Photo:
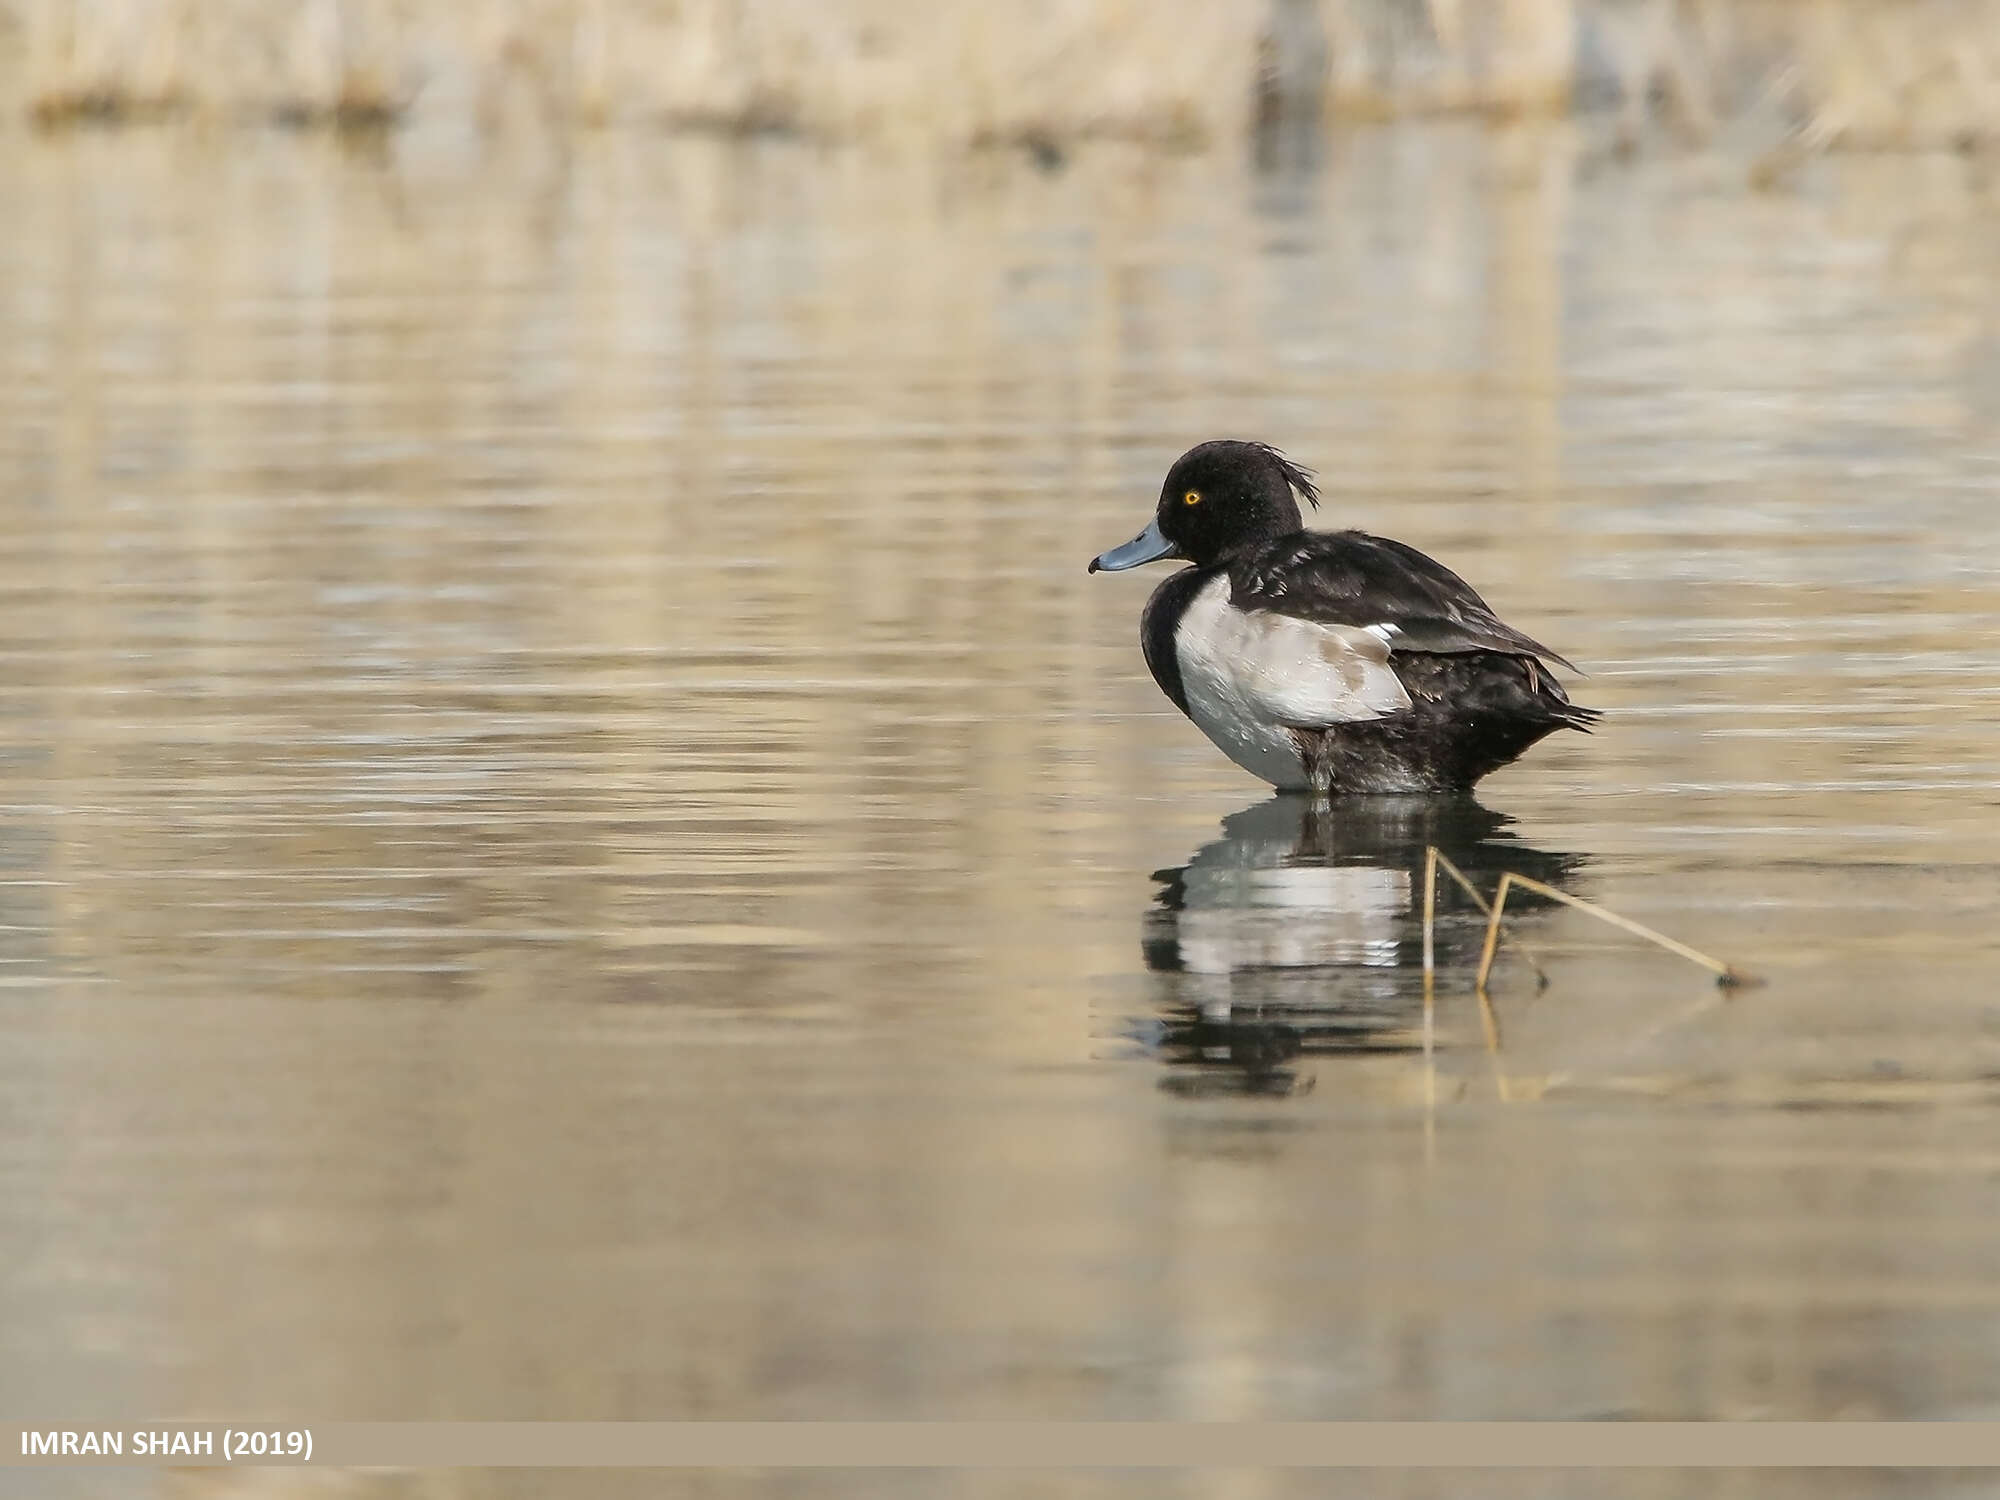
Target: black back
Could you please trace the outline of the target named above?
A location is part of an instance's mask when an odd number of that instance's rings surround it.
[[[1321,533],[1299,531],[1239,554],[1229,562],[1233,604],[1244,610],[1264,610],[1326,624],[1393,627],[1392,652],[1451,653],[1489,651],[1537,657],[1569,667],[1570,663],[1532,638],[1502,622],[1471,586],[1443,565],[1406,544],[1356,531]]]

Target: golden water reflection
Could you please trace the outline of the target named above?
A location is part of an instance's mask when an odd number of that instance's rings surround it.
[[[1293,161],[1080,153],[1064,169],[619,135],[539,155],[402,137],[367,152],[309,140],[82,134],[20,143],[0,160],[0,442],[12,543],[0,559],[0,1099],[0,1396],[19,1409],[278,1418],[1986,1416],[2000,1398],[1994,812],[2000,283],[1974,163],[1855,159],[1760,196],[1705,159],[1602,164],[1565,136],[1449,127],[1349,134]],[[1328,521],[1387,531],[1445,557],[1515,622],[1585,664],[1603,730],[1550,743],[1482,786],[1481,874],[1515,861],[1773,978],[1726,1002],[1695,972],[1560,912],[1530,912],[1553,985],[1503,984],[1505,1098],[1466,995],[1464,910],[1447,941],[1435,1091],[1409,1049],[1412,831],[1335,822],[1294,926],[1216,896],[1230,859],[1268,873],[1300,850],[1259,798],[1156,694],[1136,651],[1141,582],[1083,576],[1103,539],[1131,533],[1173,455],[1214,434],[1265,436],[1321,470]],[[1205,1053],[1217,979],[1297,1032],[1281,1089],[1177,1083],[1256,1072]]]

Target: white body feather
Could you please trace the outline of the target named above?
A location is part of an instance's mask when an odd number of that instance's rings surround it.
[[[1230,580],[1223,574],[1204,585],[1185,609],[1175,633],[1175,648],[1191,719],[1235,764],[1280,788],[1306,788],[1307,776],[1292,728],[1316,728],[1377,718],[1409,708],[1410,698],[1391,666],[1384,636],[1369,628],[1327,625],[1266,611],[1244,612],[1230,604]]]

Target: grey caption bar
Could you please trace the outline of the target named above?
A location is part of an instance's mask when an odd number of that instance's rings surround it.
[[[446,1423],[281,1424],[163,1423],[83,1427],[20,1425],[0,1429],[0,1466],[179,1466],[764,1468],[769,1467],[1143,1468],[1231,1467],[1506,1468],[2000,1467],[2000,1423],[1618,1422],[1061,1423],[813,1422]]]

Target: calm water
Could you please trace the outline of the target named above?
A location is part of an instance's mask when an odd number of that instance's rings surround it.
[[[1849,159],[1762,196],[1712,161],[1596,162],[1570,139],[1445,128],[1347,136],[1315,161],[1080,154],[1061,170],[613,135],[541,155],[417,137],[380,152],[272,137],[144,133],[16,142],[0,160],[0,504],[0,1406],[28,1420],[514,1418],[2000,1417],[2000,529],[2000,271],[1990,189],[1963,160]],[[1086,558],[1137,530],[1171,458],[1209,435],[1265,436],[1321,470],[1327,521],[1384,530],[1444,557],[1514,622],[1583,663],[1603,731],[1551,741],[1462,804],[1367,804],[1315,826],[1225,762],[1157,693],[1136,649],[1146,577],[1086,578]],[[1424,1063],[1414,909],[1428,840],[1489,885],[1504,868],[1552,879],[1770,978],[1727,999],[1695,968],[1556,907],[1523,912],[1553,984],[1502,968],[1496,1056],[1469,993],[1478,921],[1448,906],[1435,1061]],[[959,1494],[1324,1494],[1328,1480],[987,1479]],[[356,1493],[539,1494],[526,1478],[375,1478]],[[103,1493],[239,1494],[263,1478],[102,1476]],[[1795,1479],[1704,1477],[1632,1493],[1804,1495]],[[717,1495],[833,1493],[837,1480],[765,1476],[695,1487]],[[1890,1480],[1817,1476],[1812,1495],[1902,1493]],[[1601,1494],[1516,1475],[1481,1494]],[[1421,1475],[1355,1493],[1463,1494]],[[880,1475],[854,1493],[930,1492]]]

